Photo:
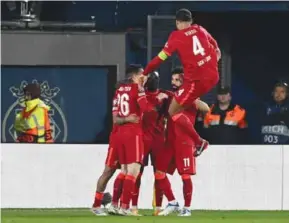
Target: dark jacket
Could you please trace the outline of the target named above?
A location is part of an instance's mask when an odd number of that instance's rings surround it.
[[[260,129],[261,137],[261,143],[266,144],[289,144],[289,100],[287,100],[283,102],[285,103],[280,104],[276,104],[275,102],[268,103],[265,107],[263,111],[263,113],[261,117],[261,131]]]
[[[247,129],[246,110],[239,105],[231,103],[227,110],[221,110],[218,104],[212,105],[210,112],[205,115],[204,120],[204,127],[203,136],[212,144],[246,144],[250,142],[248,136]]]

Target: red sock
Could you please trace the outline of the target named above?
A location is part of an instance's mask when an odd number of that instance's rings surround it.
[[[122,193],[123,183],[125,178],[125,174],[121,173],[119,173],[114,182],[113,191],[112,201],[112,205],[117,206],[118,208],[119,200],[120,198]]]
[[[193,190],[193,186],[192,181],[190,175],[188,175],[184,174],[183,176],[182,174],[183,188],[184,204],[185,207],[189,208],[191,206],[192,194]]]
[[[169,202],[175,200],[175,198],[172,191],[170,182],[169,181],[165,173],[161,173],[157,172],[159,173],[155,173],[155,179],[159,187],[162,191],[168,200]]]
[[[123,185],[122,203],[121,206],[122,208],[127,209],[129,208],[129,206],[132,196],[135,186],[136,178],[134,176],[130,175],[126,175]]]
[[[201,144],[201,139],[200,137],[194,128],[194,126],[193,124],[187,116],[183,113],[178,113],[174,115],[173,114],[172,119],[177,126],[182,128],[183,132],[186,132],[193,140],[196,144],[197,145]],[[176,129],[178,132],[177,128]]]
[[[132,195],[132,206],[133,206],[137,207],[138,205],[139,191],[141,183],[141,174],[139,174],[136,180],[134,191]]]
[[[101,204],[103,197],[103,192],[96,192],[95,195],[94,204],[93,202],[93,207],[96,208],[101,206]]]
[[[160,207],[162,206],[163,196],[163,192],[159,186],[159,182],[157,181],[155,181],[155,205],[156,207]]]

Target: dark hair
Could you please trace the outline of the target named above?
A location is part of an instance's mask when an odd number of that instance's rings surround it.
[[[171,72],[173,74],[171,75],[178,74],[183,74],[184,72],[182,67],[176,67],[174,68],[173,68]]]
[[[35,99],[40,97],[41,95],[41,89],[39,84],[28,84],[23,90],[25,94],[29,93],[30,94],[32,99]]]
[[[217,89],[217,94],[222,95],[226,94],[231,93],[231,89],[230,86],[218,86]]]
[[[289,87],[287,83],[284,81],[280,81],[275,84],[273,89],[275,89],[272,91],[275,91],[277,87],[281,87],[285,89],[286,93],[287,96],[289,92]]]
[[[126,77],[129,78],[134,74],[138,73],[140,69],[143,69],[142,65],[138,64],[133,64],[129,65],[126,69]]]
[[[176,14],[176,19],[177,21],[186,22],[192,22],[193,18],[192,17],[192,12],[191,14],[190,10],[186,9],[179,9]]]

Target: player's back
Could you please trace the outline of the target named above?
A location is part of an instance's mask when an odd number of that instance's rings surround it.
[[[217,73],[217,58],[216,51],[215,47],[210,40],[211,36],[204,28],[198,25],[194,24],[188,28],[182,30],[174,31],[173,35],[176,42],[176,50],[179,56],[185,71],[185,79],[198,79],[203,78],[198,74],[198,70],[209,69],[214,69]]]
[[[118,116],[121,117],[127,117],[130,115],[136,115],[142,118],[142,112],[138,104],[139,93],[138,86],[137,84],[133,83],[129,83],[127,84],[121,84],[116,91],[116,95],[118,102]],[[120,129],[129,128],[134,128],[141,129],[141,123],[126,123],[124,124],[119,126]]]
[[[153,110],[144,113],[142,122],[143,124],[143,130],[146,136],[153,138],[155,134],[162,134],[163,132],[164,127],[163,126],[163,117],[159,117],[159,113],[157,111]],[[165,91],[163,90],[157,90],[159,91],[151,92],[147,91],[146,94],[147,101],[153,106],[155,107],[159,105],[161,104],[157,98],[157,95],[160,93],[165,93]]]

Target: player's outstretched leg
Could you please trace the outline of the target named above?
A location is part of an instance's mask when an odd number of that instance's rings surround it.
[[[191,212],[190,207],[192,198],[193,186],[191,178],[191,176],[187,174],[184,174],[180,177],[182,177],[183,185],[183,190],[184,204],[184,208],[179,211],[181,212],[177,215],[183,217],[191,216]]]
[[[196,144],[200,144],[201,143],[201,139],[200,137],[194,128],[194,127],[189,117],[187,117],[185,113],[182,111],[186,108],[182,108],[174,98],[171,103],[169,109],[169,113],[171,117],[175,124],[181,127],[184,131],[185,132],[190,135]],[[176,106],[176,110],[175,108]]]
[[[175,130],[179,131],[179,130],[183,132],[183,134],[186,134],[191,137],[194,142],[196,146],[196,151],[194,155],[195,156],[197,157],[198,156],[207,148],[209,144],[206,140],[202,139],[196,131],[193,124],[188,116],[187,116],[185,111],[183,111],[176,114],[170,113],[172,114],[171,116],[174,123],[176,127]]]
[[[134,215],[137,216],[141,216],[138,212],[138,208],[139,192],[141,183],[141,179],[144,168],[143,165],[141,169],[141,170],[136,180],[134,191],[132,195],[132,206],[131,210]]]
[[[139,174],[141,166],[139,163],[133,163],[127,165],[127,175],[126,175],[123,183],[122,200],[121,208],[119,210],[119,214],[122,215],[128,216],[133,215],[129,208],[130,202],[132,198],[132,191],[134,191],[136,179]]]
[[[176,200],[171,188],[171,185],[165,173],[164,172],[156,171],[155,176],[155,180],[156,180],[158,184],[160,189],[162,190],[168,201],[169,202],[166,208],[157,215],[161,216],[166,216],[176,211],[178,211],[179,207],[179,205],[177,201]]]
[[[105,190],[108,182],[111,178],[113,175],[115,171],[116,170],[105,165],[105,168],[102,174],[98,180],[97,185],[94,201],[93,205],[91,209],[91,210],[95,215],[100,216],[105,216],[107,215],[105,211],[101,207],[101,205],[103,197],[103,193]]]

